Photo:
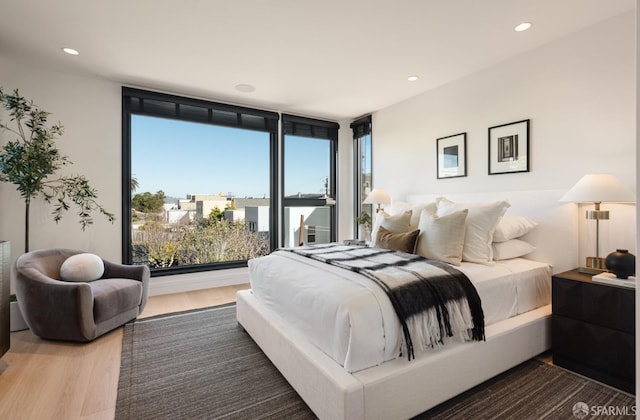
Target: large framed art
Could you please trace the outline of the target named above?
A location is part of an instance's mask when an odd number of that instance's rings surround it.
[[[437,179],[445,178],[462,177],[467,175],[466,150],[466,132],[437,139]]]
[[[529,172],[529,119],[496,126],[488,128],[488,136],[489,158],[488,171],[489,175],[523,172]]]

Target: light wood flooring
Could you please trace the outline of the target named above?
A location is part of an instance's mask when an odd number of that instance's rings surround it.
[[[123,329],[118,328],[90,343],[84,344],[51,341],[38,338],[29,330],[11,333],[11,349],[0,360],[0,419],[22,420],[27,419],[41,420],[114,419],[121,356]],[[236,291],[250,288],[248,284],[150,297],[141,318],[161,314],[234,302]]]

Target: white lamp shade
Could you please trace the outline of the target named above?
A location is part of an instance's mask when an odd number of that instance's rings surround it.
[[[389,194],[385,190],[381,189],[373,189],[367,196],[363,202],[365,204],[385,204],[390,203],[391,200]]]
[[[610,174],[589,174],[582,177],[559,201],[564,202],[589,203],[599,202],[622,203],[632,203],[636,201],[635,193],[626,186],[616,177]]]

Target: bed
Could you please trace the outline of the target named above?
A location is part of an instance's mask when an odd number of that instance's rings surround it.
[[[316,263],[295,255],[272,255],[269,265],[256,264],[252,269],[252,290],[239,292],[237,298],[238,321],[252,337],[319,418],[369,419],[410,418],[550,348],[550,331],[549,278],[551,273],[571,268],[577,258],[568,251],[577,237],[575,209],[569,205],[557,203],[562,191],[549,190],[479,195],[472,194],[446,195],[454,200],[471,202],[506,197],[511,205],[509,211],[534,218],[540,225],[527,239],[535,243],[536,249],[527,259],[518,258],[497,263],[491,267],[465,262],[459,268],[472,279],[485,305],[486,342],[457,342],[418,353],[413,361],[397,355],[398,343],[392,341],[398,334],[391,322],[383,322],[387,329],[382,335],[387,341],[380,349],[365,340],[361,342],[362,334],[348,332],[351,326],[371,316],[374,312],[364,310],[366,315],[344,316],[344,310],[339,305],[322,309],[313,301],[318,292],[308,289],[306,283]],[[379,299],[374,295],[368,298],[361,297],[363,286],[356,280],[347,292],[360,306],[363,299]],[[287,312],[287,302],[308,302],[308,310],[296,313]],[[420,195],[407,197],[413,203],[427,202],[435,197]],[[334,316],[333,321],[316,321],[324,317],[310,316],[323,311]],[[337,279],[329,275],[325,287],[329,291]],[[297,277],[298,288],[292,290],[286,283]],[[329,333],[327,324],[333,324],[336,330]],[[322,341],[328,335],[338,339]]]

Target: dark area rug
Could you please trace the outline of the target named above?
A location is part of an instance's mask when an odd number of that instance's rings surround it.
[[[220,418],[239,419],[310,419],[313,414],[255,343],[237,324],[235,305],[212,308],[137,320],[125,325],[121,368],[116,407],[116,419],[216,419]]]
[[[584,419],[602,419],[635,418],[635,397],[572,373],[561,368],[547,364],[536,359],[531,359],[447,401],[414,418],[417,419]]]
[[[134,321],[125,325],[121,368],[115,419],[312,419],[314,415],[249,336],[237,324],[234,305],[164,315]],[[420,415],[417,419],[521,419],[626,418],[622,415],[631,411],[636,398],[534,359],[524,363]],[[601,407],[610,411],[617,407],[618,414],[591,416]],[[574,417],[574,407],[584,409]],[[585,416],[578,417],[587,407]]]

